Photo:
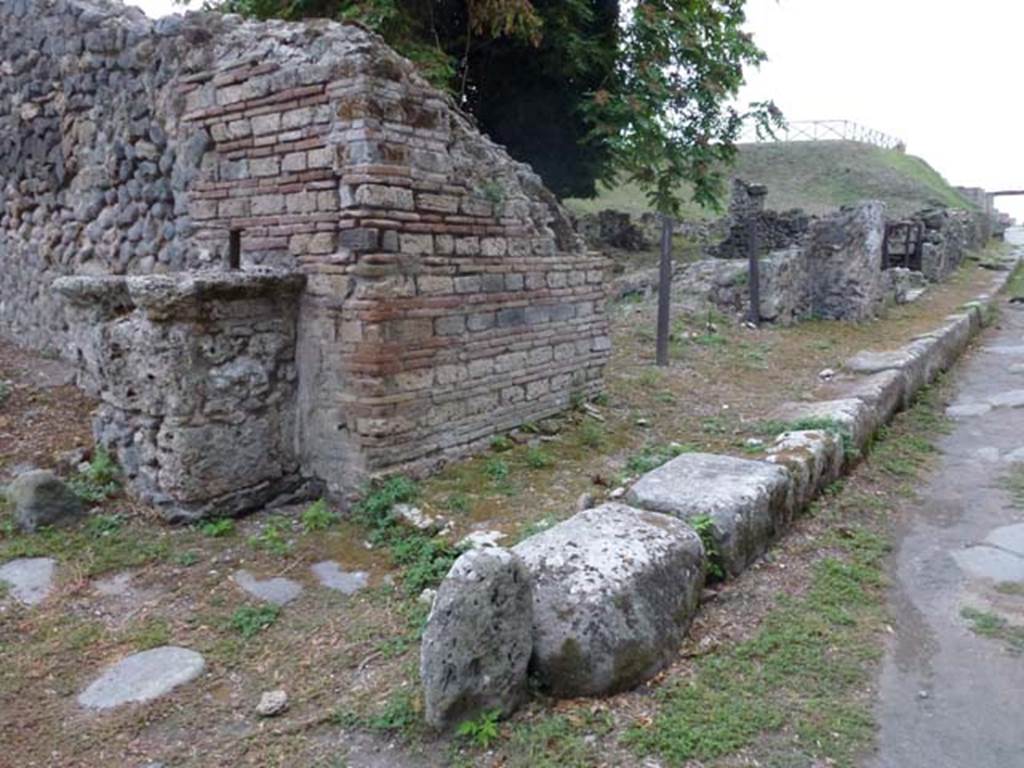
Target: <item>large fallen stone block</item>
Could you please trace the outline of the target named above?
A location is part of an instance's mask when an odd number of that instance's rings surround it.
[[[928,344],[925,348],[927,357],[925,383],[930,383],[942,372],[951,368],[966,348],[972,337],[980,327],[980,322],[973,313],[948,316],[944,325],[929,333],[916,337],[914,341],[923,341]]]
[[[873,409],[877,423],[875,429],[887,422],[897,412],[907,404],[911,398],[908,379],[902,370],[895,368],[868,375],[843,376],[835,380],[828,389],[828,400],[840,400],[854,398],[862,401]]]
[[[818,493],[841,476],[843,467],[843,448],[841,438],[834,433],[826,430],[804,430],[787,432],[778,436],[767,452],[766,461],[784,467],[790,474],[791,507],[796,511],[803,509],[815,498]]]
[[[459,557],[440,586],[428,619],[421,646],[421,669],[427,722],[439,729],[448,728],[485,710],[498,709],[504,714],[510,714],[525,698],[527,690],[527,670],[532,648],[533,607],[530,576],[519,557],[505,549],[493,547],[470,550]]]
[[[792,511],[789,505],[789,480],[785,469],[767,463],[711,454],[691,453],[682,455],[641,477],[626,494],[627,503],[689,521],[699,517],[707,517],[719,564],[729,576],[736,576],[765,551],[770,540],[788,524]]]
[[[771,415],[771,420],[782,423],[792,424],[796,428],[814,423],[816,427],[832,426],[843,435],[846,458],[850,460],[856,456],[856,452],[864,448],[871,437],[883,422],[876,408],[865,401],[854,397],[840,399],[806,402],[791,402],[782,404]]]
[[[627,689],[649,679],[671,661],[692,619],[704,582],[704,550],[697,532],[678,519],[610,502],[579,513],[556,526],[521,542],[513,551],[521,557],[533,578],[533,655],[530,668],[545,689],[557,696],[568,697],[608,694]]]
[[[33,470],[19,475],[8,487],[7,498],[13,504],[15,520],[19,528],[28,532],[33,532],[43,527],[60,525],[77,521],[84,513],[84,507],[80,498],[52,472],[48,470]]]

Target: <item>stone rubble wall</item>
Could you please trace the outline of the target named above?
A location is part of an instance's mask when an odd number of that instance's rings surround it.
[[[98,442],[115,449],[126,477],[142,501],[157,506],[170,521],[236,514],[298,490],[304,486],[294,439],[297,374],[295,364],[298,300],[305,278],[294,272],[207,272],[181,279],[176,275],[62,277],[56,282],[75,322],[82,379],[102,400],[93,422]]]
[[[1005,286],[1021,256],[1018,251],[995,277],[990,289],[934,330],[891,352],[861,352],[846,362],[843,369],[819,394],[820,400],[785,404],[770,416],[782,429],[761,460],[704,454],[683,454],[637,479],[623,501],[580,512],[550,530],[527,538],[512,550],[529,573],[533,595],[533,656],[529,667],[541,688],[559,697],[606,695],[649,679],[677,655],[679,639],[694,617],[708,565],[708,550],[698,545],[687,551],[687,535],[699,539],[690,521],[701,518],[719,559],[715,565],[731,579],[755,562],[817,496],[852,467],[870,447],[875,433],[957,360],[992,315],[998,292]],[[464,645],[459,667],[447,666],[443,694],[446,701],[459,700],[460,689],[476,692],[481,683],[470,647]],[[508,711],[518,705],[520,686],[497,674],[491,665],[491,678],[501,680],[503,687],[489,686],[489,704]],[[428,619],[428,632],[441,631],[453,641],[466,635],[437,602]],[[435,670],[444,661],[430,645],[421,648],[421,666]],[[811,417],[829,426],[821,429],[785,429]],[[430,722],[439,728],[452,724],[435,705]],[[521,645],[522,623],[509,621],[506,632]],[[426,682],[425,699],[438,703],[442,694]],[[566,584],[577,598],[570,607],[563,606]],[[640,534],[650,525],[662,532],[657,538]],[[501,646],[492,627],[490,647]],[[642,597],[642,605],[633,606],[629,595]],[[627,545],[640,548],[617,557]],[[459,720],[478,714],[461,710]]]
[[[307,282],[297,301],[295,443],[303,475],[322,478],[336,495],[350,495],[371,475],[396,471],[420,473],[487,441],[492,434],[561,411],[574,396],[599,392],[609,351],[604,258],[586,252],[568,217],[534,173],[477,132],[468,119],[377,37],[354,25],[244,21],[240,17],[197,12],[154,22],[109,0],[13,0],[0,7],[0,169],[0,334],[77,355],[76,333],[48,286],[58,276],[176,274],[227,267],[232,231],[241,239],[241,270],[267,266],[303,274]]]
[[[924,228],[924,240],[922,256],[922,273],[933,282],[941,281],[958,268],[969,253],[983,248],[992,235],[992,219],[984,213],[947,209],[923,211],[911,217],[910,221],[922,224]]]

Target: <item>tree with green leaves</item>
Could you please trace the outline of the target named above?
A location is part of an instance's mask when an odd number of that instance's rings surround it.
[[[452,93],[461,106],[476,117],[482,129],[519,159],[529,162],[559,196],[594,196],[597,182],[636,181],[646,192],[652,207],[665,214],[678,213],[686,188],[700,205],[718,206],[742,126],[749,119],[765,130],[782,119],[771,103],[754,104],[743,111],[734,104],[746,67],[758,65],[765,56],[743,28],[745,0],[625,0],[620,8],[620,0],[209,0],[214,8],[257,17],[296,19],[319,16],[356,21],[380,33],[393,47],[416,63],[429,80]]]

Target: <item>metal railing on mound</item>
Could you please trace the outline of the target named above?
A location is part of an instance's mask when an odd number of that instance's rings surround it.
[[[906,147],[905,142],[896,137],[849,120],[805,120],[790,122],[783,128],[776,130],[775,135],[758,135],[752,130],[745,132],[741,138],[742,142],[751,143],[843,141],[852,141],[870,144],[878,147],[904,152]]]

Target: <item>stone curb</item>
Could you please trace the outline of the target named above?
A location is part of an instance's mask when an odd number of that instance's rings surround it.
[[[656,513],[704,528],[704,536],[711,542],[710,551],[699,553],[705,569],[716,565],[727,578],[736,576],[763,554],[791,523],[826,487],[851,470],[880,428],[912,403],[918,392],[955,364],[973,338],[991,321],[998,293],[1006,286],[1024,249],[1007,260],[1008,271],[998,273],[989,291],[964,305],[961,312],[950,315],[941,326],[890,352],[862,352],[847,360],[834,386],[833,399],[782,404],[771,418],[789,422],[829,420],[840,428],[796,429],[779,434],[762,461],[710,454],[684,454],[637,479],[624,500],[631,506],[615,505],[618,511],[631,511],[639,517]],[[548,612],[547,621],[555,626],[533,627],[535,657],[538,653],[538,636],[557,635],[561,643],[586,646],[597,622],[576,622],[569,611]],[[559,540],[558,546],[615,549],[623,531],[588,524],[584,518],[603,508],[579,513],[557,527],[592,532],[577,543]],[[532,660],[531,667],[541,686],[557,695],[601,695],[621,690],[621,686],[578,686],[556,678],[558,670]],[[608,576],[588,566],[589,591],[614,595],[617,584],[598,583]],[[652,665],[647,669],[632,671],[630,682],[635,685],[647,680],[662,665]],[[516,549],[543,548],[545,532],[526,539]],[[672,618],[687,627],[697,606]],[[545,577],[527,557],[526,566],[534,580]],[[678,614],[681,607],[671,600],[663,603]],[[573,593],[570,576],[562,585]],[[681,579],[691,586],[693,579]]]

